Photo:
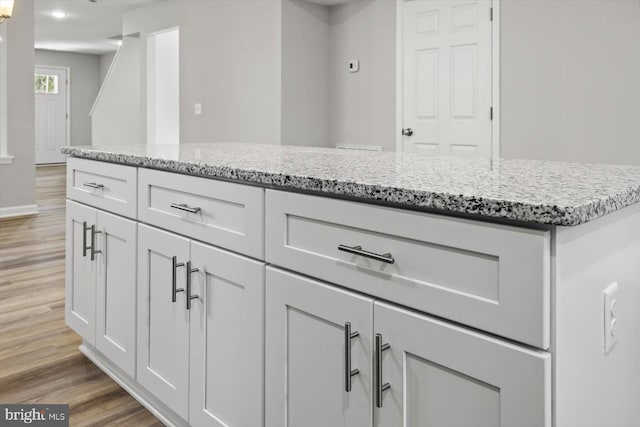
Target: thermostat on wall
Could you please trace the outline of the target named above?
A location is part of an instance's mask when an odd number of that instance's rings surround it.
[[[350,73],[354,73],[359,71],[359,60],[355,59],[357,60],[351,60],[349,63],[349,71]]]

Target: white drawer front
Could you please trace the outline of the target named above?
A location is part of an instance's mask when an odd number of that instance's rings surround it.
[[[101,209],[135,219],[137,206],[136,196],[137,188],[137,168],[123,165],[69,157],[67,163],[67,198],[94,206]]]
[[[526,229],[389,208],[327,198],[268,190],[266,210],[266,260],[271,263],[448,319],[542,348],[549,348],[550,232]],[[359,249],[367,253],[360,255],[338,249],[340,245]],[[372,258],[376,254],[382,256],[380,260]]]
[[[139,220],[163,228],[221,247],[225,248],[260,259],[264,259],[264,189],[216,180],[141,168],[139,172]]]

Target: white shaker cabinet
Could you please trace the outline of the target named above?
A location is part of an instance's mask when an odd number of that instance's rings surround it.
[[[426,316],[352,293],[324,283],[269,267],[267,271],[266,324],[266,382],[267,390],[266,426],[309,427],[320,426],[494,427],[547,427],[551,425],[550,393],[551,387],[550,354],[531,350]],[[352,388],[350,392],[345,391],[348,360],[359,373],[351,378]],[[344,329],[348,320],[357,336],[347,341]]]
[[[374,313],[374,394],[376,402],[375,426],[438,427],[551,427],[551,356],[545,352],[531,350],[386,303],[375,302]]]
[[[193,241],[175,234],[144,225],[139,226],[138,349],[138,382],[156,397],[190,424],[197,427],[258,426],[263,424],[263,332],[264,264],[233,253]]]
[[[138,307],[137,322],[138,334],[137,381],[155,396],[184,419],[188,419],[189,353],[189,313],[185,308],[185,270],[189,255],[189,239],[140,224],[138,238],[139,242],[138,257]]]
[[[266,427],[311,427],[344,426],[363,427],[372,425],[372,340],[372,299],[290,273],[267,267],[266,320]]]
[[[90,207],[73,202],[66,201],[66,267],[65,297],[66,301],[65,308],[65,322],[86,341],[95,346],[95,309],[96,303],[95,299],[96,291],[96,263],[91,260],[91,225],[95,226],[96,216],[96,210]]]
[[[192,295],[198,295],[197,299],[192,300],[190,317],[190,402],[189,421],[192,426],[203,427],[252,426],[263,426],[264,355],[264,263],[201,243],[191,242],[191,269],[196,270],[192,274]]]
[[[131,376],[135,376],[135,330],[131,325],[135,324],[136,254],[136,222],[67,200],[67,227],[66,292],[67,302],[65,310],[67,324],[105,355],[122,370]]]

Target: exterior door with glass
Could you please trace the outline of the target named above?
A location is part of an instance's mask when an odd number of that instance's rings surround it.
[[[59,152],[62,146],[67,145],[69,116],[68,112],[67,93],[68,79],[67,70],[63,68],[43,68],[37,67],[35,71],[34,80],[35,102],[35,164],[62,163],[66,161],[66,156]]]

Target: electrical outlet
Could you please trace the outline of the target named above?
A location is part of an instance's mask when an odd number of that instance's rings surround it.
[[[355,59],[356,60],[351,60],[349,63],[349,69],[348,69],[350,73],[354,73],[359,71],[359,60]]]
[[[620,337],[618,333],[619,329],[617,316],[618,314],[618,284],[614,282],[609,285],[603,292],[603,306],[604,310],[603,314],[604,328],[604,352],[605,354],[609,353]]]
[[[197,102],[194,106],[194,114],[197,115],[201,115],[202,113],[202,104],[198,103]]]

